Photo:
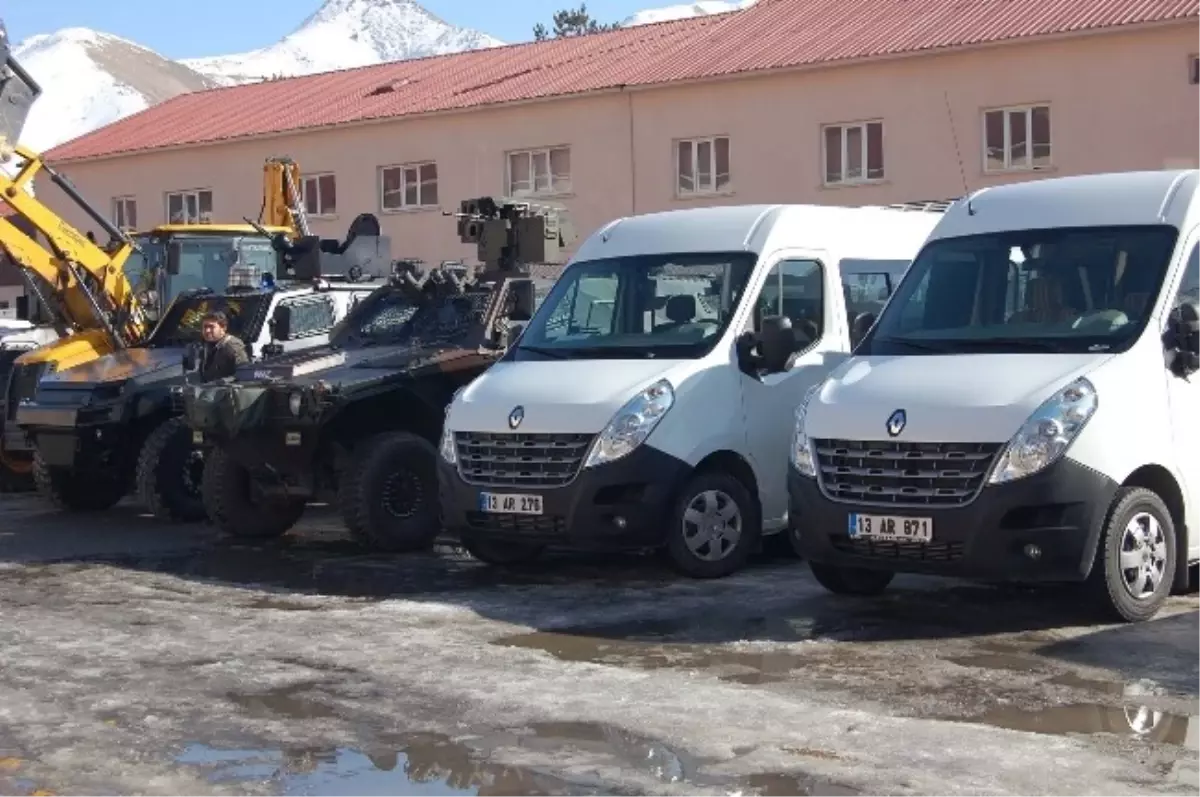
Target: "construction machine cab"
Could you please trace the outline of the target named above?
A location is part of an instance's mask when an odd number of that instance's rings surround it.
[[[2,20],[0,20],[0,150],[18,143],[30,110],[34,102],[41,93],[41,89],[37,84],[11,55],[10,46],[6,29]]]

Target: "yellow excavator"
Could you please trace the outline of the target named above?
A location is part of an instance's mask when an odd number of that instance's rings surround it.
[[[257,266],[272,263],[270,242],[262,233],[291,237],[308,234],[308,221],[298,194],[299,168],[291,159],[277,158],[265,162],[261,224],[167,224],[134,235],[115,226],[89,203],[71,183],[42,160],[39,154],[17,143],[33,103],[41,93],[40,87],[12,56],[4,26],[0,20],[0,166],[16,164],[15,176],[0,168],[0,210],[6,204],[19,224],[0,216],[0,251],[21,271],[32,299],[49,315],[59,339],[20,354],[0,376],[7,388],[0,391],[0,487],[23,489],[32,467],[31,450],[11,420],[18,402],[32,396],[41,377],[50,372],[66,370],[143,341],[152,330],[154,320],[170,300],[184,290],[218,282],[236,282],[240,270],[245,275],[274,270]],[[37,175],[45,175],[109,237],[108,245],[100,246],[36,198],[30,188]]]

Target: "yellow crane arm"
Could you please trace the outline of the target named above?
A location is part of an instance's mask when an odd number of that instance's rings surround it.
[[[47,239],[51,252],[6,220],[0,222],[0,245],[18,266],[32,271],[52,286],[69,323],[79,329],[99,326],[112,336],[117,347],[137,344],[149,331],[149,323],[124,272],[125,261],[136,248],[131,238],[96,211],[67,179],[45,164],[37,153],[17,144],[11,151],[24,162],[14,178],[0,171],[0,199],[23,217]],[[26,190],[38,172],[43,172],[108,234],[113,243],[110,250],[100,248]]]
[[[258,223],[267,227],[285,227],[293,229],[293,236],[306,236],[311,234],[300,187],[301,183],[301,176],[298,164],[288,157],[273,157],[266,160],[264,167],[263,204]]]

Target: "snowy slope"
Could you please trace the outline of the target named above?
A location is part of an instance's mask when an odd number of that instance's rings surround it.
[[[296,30],[274,45],[242,54],[186,60],[182,63],[223,83],[239,83],[274,76],[292,76],[439,54],[444,54],[495,46],[504,42],[481,32],[448,24],[426,10],[413,0],[329,0]]]
[[[728,12],[746,8],[754,4],[757,0],[700,0],[692,3],[675,5],[639,11],[622,21],[620,26],[627,27]]]
[[[31,111],[20,142],[41,152],[183,92],[212,87],[213,81],[128,40],[83,28],[67,28],[52,34],[31,36],[14,49],[14,55],[44,90]]]

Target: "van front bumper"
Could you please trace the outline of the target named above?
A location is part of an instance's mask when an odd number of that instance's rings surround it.
[[[1041,473],[1005,484],[985,486],[972,502],[956,507],[896,507],[835,501],[824,496],[816,480],[802,475],[789,465],[789,520],[803,556],[813,562],[828,565],[1001,581],[1078,581],[1088,577],[1105,518],[1119,485],[1110,478],[1065,457]],[[931,518],[933,538],[928,542],[875,542],[851,539],[847,530],[851,513]],[[1027,546],[1037,546],[1035,556]]]
[[[570,482],[560,487],[490,486],[466,483],[455,466],[439,457],[439,487],[444,526],[452,536],[459,537],[465,533],[496,539],[583,550],[625,550],[661,546],[674,498],[690,468],[685,462],[644,444],[622,459],[592,468],[582,468]],[[535,495],[542,497],[542,515],[490,513],[481,511],[481,493]]]

